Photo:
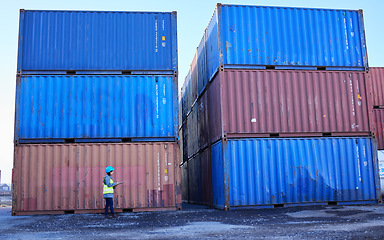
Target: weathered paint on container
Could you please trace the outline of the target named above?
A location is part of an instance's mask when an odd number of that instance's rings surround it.
[[[198,95],[200,96],[206,87],[208,81],[207,70],[206,72],[207,66],[207,57],[206,40],[206,33],[204,33],[204,34],[197,49],[197,71],[198,91]]]
[[[189,198],[189,202],[192,203],[201,204],[202,202],[202,174],[201,167],[200,156],[201,155],[197,154],[188,161],[188,182]]]
[[[189,202],[189,187],[188,182],[189,184],[188,171],[188,162],[183,162],[181,166],[181,177],[182,201],[185,202]]]
[[[207,94],[203,94],[198,100],[196,105],[197,109],[197,114],[198,120],[197,125],[198,123],[198,147],[199,149],[203,149],[207,147],[209,143],[209,134],[210,128],[209,130],[208,103],[208,96]]]
[[[115,168],[114,181],[126,181],[123,185],[116,187],[114,195],[115,208],[119,211],[126,209],[144,210],[168,208],[173,209],[180,208],[181,198],[179,146],[175,143],[126,143],[122,144],[49,144],[37,145],[31,144],[15,146],[15,155],[13,173],[13,204],[12,211],[13,215],[36,214],[43,214],[50,212],[59,213],[70,210],[77,212],[102,210],[104,207],[102,178],[106,175],[105,168],[110,165]]]
[[[383,150],[379,150],[378,153],[379,170],[380,179],[381,193],[382,197],[384,194],[384,152]]]
[[[213,206],[220,209],[233,207],[272,204],[331,202],[372,201],[381,199],[379,193],[380,189],[377,160],[374,156],[374,147],[371,139],[366,137],[356,138],[336,138],[269,138],[231,139],[226,142],[220,141],[212,146],[211,156],[212,162],[212,174]]]
[[[42,139],[42,141],[53,139],[73,138],[82,139],[109,138],[158,137],[177,137],[178,124],[177,80],[171,76],[163,75],[28,75],[17,79],[15,140],[26,139]]]
[[[368,67],[363,16],[362,10],[344,10],[277,7],[230,5],[217,4],[214,14],[207,28],[207,52],[208,76],[211,80],[218,68],[223,65],[229,67],[249,67],[253,68],[271,66],[286,68],[315,68],[320,66],[338,69],[363,70]]]
[[[78,11],[20,10],[20,17],[18,63],[17,71],[46,70],[60,70],[85,71],[96,70],[100,71],[111,70],[170,71],[177,71],[177,12],[126,12]]]
[[[182,165],[182,179],[183,199],[187,202],[212,206],[212,178],[210,149],[208,148],[203,151],[197,154]]]
[[[212,172],[211,153],[210,148],[206,148],[202,153],[200,153],[201,168],[202,196],[202,200],[201,204],[212,206]]]
[[[376,134],[377,146],[378,150],[384,150],[384,109],[373,109],[373,113],[374,125]]]
[[[369,74],[372,88],[373,106],[384,106],[384,67],[373,67],[369,69]]]
[[[183,86],[181,90],[182,100],[182,120],[183,122],[187,120],[186,119],[190,110],[191,106],[190,101],[191,103],[191,75],[190,70],[185,78],[185,80]]]
[[[199,142],[198,129],[198,108],[196,104],[195,104],[192,109],[187,119],[187,125],[186,129],[187,137],[186,135],[188,150],[188,158],[194,157],[192,156],[197,153],[199,149],[199,145],[198,140]]]
[[[369,118],[368,97],[365,80],[365,73],[356,71],[321,71],[287,70],[238,70],[226,69],[215,76],[209,90],[209,101],[212,106],[209,110],[211,143],[223,136],[234,137],[243,137],[247,134],[270,134],[279,134],[279,136],[320,136],[325,133],[335,136],[348,136],[370,135],[371,131]]]

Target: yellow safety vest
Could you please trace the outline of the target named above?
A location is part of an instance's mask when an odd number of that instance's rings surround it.
[[[109,187],[105,184],[104,183],[103,194],[107,194],[112,193],[112,195],[114,191],[113,186],[111,187]],[[113,184],[113,181],[110,177],[110,184]]]

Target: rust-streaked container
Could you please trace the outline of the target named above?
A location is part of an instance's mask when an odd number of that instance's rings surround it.
[[[317,71],[283,70],[237,70],[225,69],[217,75],[210,86],[209,93],[209,100],[210,108],[208,114],[210,119],[211,143],[224,136],[231,137],[280,137],[303,136],[362,136],[371,134],[369,119],[368,103],[364,72],[350,71]]]
[[[198,142],[199,138],[198,133],[198,111],[196,103],[192,108],[191,112],[187,118],[186,136],[186,140],[183,141],[188,144],[187,145],[187,151],[188,159],[192,157],[199,151],[199,147]]]
[[[373,101],[373,106],[384,106],[384,67],[373,67],[369,69],[369,72],[372,89]]]
[[[384,109],[373,109],[373,113],[374,123],[376,134],[377,146],[378,150],[384,150]]]
[[[77,213],[94,212],[102,212],[104,207],[102,178],[106,175],[105,168],[110,165],[115,168],[114,181],[126,181],[123,185],[116,187],[114,195],[114,203],[117,213],[125,210],[140,211],[163,210],[176,210],[181,208],[180,167],[180,151],[177,143],[124,143],[120,144],[35,144],[15,146],[15,154],[13,174],[13,204],[12,215]]]
[[[209,126],[208,119],[209,121],[208,112],[208,94],[204,94],[198,99],[197,103],[197,107],[198,125],[198,145],[199,149],[203,149],[207,147],[208,146],[209,138]]]

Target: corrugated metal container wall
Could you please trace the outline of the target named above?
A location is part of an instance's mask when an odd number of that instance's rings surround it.
[[[197,108],[198,112],[197,111],[198,121],[198,145],[199,149],[203,149],[208,146],[209,140],[209,131],[208,119],[209,121],[208,112],[208,94],[204,93],[198,100],[197,104]]]
[[[189,71],[186,77],[181,91],[182,91],[182,120],[183,122],[186,121],[188,113],[190,110],[190,104],[191,86],[191,78],[190,71]]]
[[[184,162],[181,166],[181,176],[182,200],[186,202],[189,202],[189,188],[188,171],[188,162]]]
[[[373,101],[373,106],[384,106],[384,67],[373,67],[369,69],[369,72],[372,89]]]
[[[124,12],[60,11],[49,11],[21,10],[20,15],[18,71],[39,70],[119,70],[177,71],[177,17],[176,12]]]
[[[281,204],[338,201],[375,201],[379,198],[378,167],[373,151],[375,151],[370,138],[294,138],[266,139],[261,138],[228,140],[227,147],[223,147],[223,141],[218,142],[214,147],[211,154],[212,160],[213,199],[215,207],[222,209],[227,195],[227,207],[269,204]],[[227,194],[222,190],[227,189]],[[226,182],[230,184],[226,187]]]
[[[127,143],[125,144],[73,144],[19,145],[15,147],[15,154],[13,176],[14,193],[13,198],[13,214],[19,215],[31,213],[38,214],[43,214],[47,211],[56,211],[73,210],[77,211],[86,210],[102,210],[104,206],[102,191],[102,179],[105,175],[105,166],[112,165],[115,169],[114,181],[125,181],[125,183],[115,189],[114,199],[116,209],[161,208],[179,208],[181,203],[179,146],[175,143]]]
[[[377,147],[380,150],[384,150],[384,109],[373,109],[373,113],[374,123],[376,133]]]
[[[190,66],[191,78],[191,88],[192,100],[192,104],[195,102],[198,96],[198,83],[197,76],[198,78],[197,61],[197,53],[195,53],[194,57]]]
[[[191,111],[191,112],[187,119],[187,125],[186,129],[187,133],[186,141],[188,146],[188,158],[190,158],[195,154],[198,152],[199,148],[198,141],[199,141],[198,130],[198,109],[196,104],[195,104]]]
[[[220,65],[247,66],[265,66],[269,65],[287,67],[318,67],[318,66],[364,70],[368,65],[362,10],[305,9],[299,8],[255,6],[225,5],[218,4],[213,16],[207,28],[207,34],[208,78],[212,78]]]
[[[188,134],[187,127],[187,123],[186,121],[182,127],[182,129],[181,133],[183,137],[182,142],[182,150],[183,148],[182,154],[183,152],[182,158],[182,162],[186,162],[188,159]]]
[[[182,165],[182,179],[183,199],[191,203],[203,204],[210,206],[212,205],[212,170],[210,156],[210,149],[208,148],[196,155],[187,162]]]
[[[211,152],[209,148],[206,148],[201,154],[200,152],[201,169],[201,173],[202,189],[201,187],[202,193],[202,204],[210,206],[212,206],[212,169],[211,156]]]
[[[154,137],[177,137],[177,81],[172,76],[160,75],[43,75],[30,75],[19,78],[17,84],[16,121],[15,140],[24,139],[98,138]]]
[[[206,51],[207,53],[206,46],[206,33],[204,33],[203,37],[201,40],[197,49],[197,71],[198,91],[198,96],[202,93],[206,86],[208,81],[207,70],[206,72],[207,66],[207,60]]]
[[[221,104],[218,108],[221,110],[223,133],[229,136],[235,134],[263,134],[276,133],[294,136],[302,134],[313,136],[319,136],[323,133],[331,133],[335,136],[355,135],[370,135],[370,124],[368,116],[368,104],[364,72],[328,71],[271,70],[230,70],[226,69],[217,75],[210,86],[210,101]],[[220,125],[219,116],[215,114],[217,106],[209,110],[209,117],[213,116],[216,121],[209,126]],[[220,137],[222,132],[214,131],[211,137],[211,142]]]
[[[202,171],[200,159],[200,155],[198,154],[192,158],[188,160],[188,182],[189,198],[189,202],[192,203],[201,204],[202,202]]]

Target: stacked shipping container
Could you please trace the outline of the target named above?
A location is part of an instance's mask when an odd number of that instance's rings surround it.
[[[204,204],[223,209],[256,205],[291,204],[325,204],[329,202],[348,203],[356,201],[374,202],[379,199],[378,171],[375,144],[372,138],[371,112],[369,106],[369,90],[366,86],[366,77],[364,69],[368,69],[362,11],[223,5],[218,5],[200,43],[191,66],[191,72],[182,89],[183,149],[189,152],[183,154],[182,175],[183,182],[183,199],[190,202]],[[197,91],[190,88],[197,85]]]
[[[36,214],[78,212],[103,212],[102,179],[109,164],[116,168],[115,180],[127,182],[116,190],[115,197],[116,211],[127,209],[134,211],[180,209],[181,197],[179,164],[180,154],[178,141],[177,56],[176,13],[144,12],[41,11],[20,10],[19,45],[15,124],[15,148],[13,178],[14,191],[13,214]]]
[[[368,75],[370,82],[372,98],[372,103],[370,107],[373,112],[373,118],[376,135],[377,140],[378,150],[384,150],[384,67],[373,67],[369,69],[369,75]]]

